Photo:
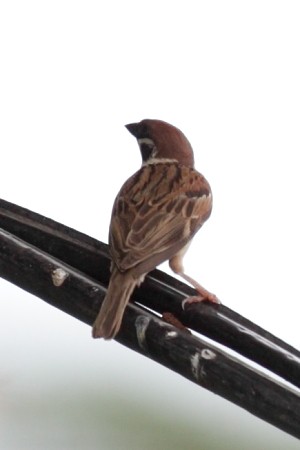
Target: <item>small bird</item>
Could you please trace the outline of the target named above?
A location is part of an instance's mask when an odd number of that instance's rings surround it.
[[[142,158],[142,167],[125,182],[118,194],[113,205],[109,234],[109,243],[112,262],[110,280],[106,296],[93,326],[92,334],[94,338],[113,339],[119,331],[126,306],[135,287],[142,283],[147,273],[151,271],[158,265],[167,260],[172,270],[194,286],[200,296],[190,297],[190,302],[206,300],[219,304],[217,297],[209,292],[194,280],[184,273],[182,259],[193,237],[210,215],[212,207],[212,195],[210,187],[206,179],[194,169],[194,157],[191,145],[183,133],[177,128],[163,121],[146,119],[140,122],[126,125],[127,130],[137,139]]]

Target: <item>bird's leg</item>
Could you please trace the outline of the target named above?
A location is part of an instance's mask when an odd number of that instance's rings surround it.
[[[184,269],[182,263],[182,254],[176,254],[169,262],[170,268],[177,274],[183,278],[195,288],[199,294],[199,296],[194,296],[187,298],[184,302],[185,305],[190,303],[201,302],[207,300],[213,303],[220,304],[220,300],[216,296],[216,295],[208,291],[195,280],[184,273]]]
[[[209,302],[220,304],[220,300],[216,297],[216,295],[212,293],[207,290],[196,281],[192,278],[182,272],[177,274],[179,275],[192,285],[197,291],[200,295],[200,299],[199,297],[191,297],[191,299],[194,298],[198,298],[198,301],[208,300]],[[195,303],[196,300],[191,301]]]

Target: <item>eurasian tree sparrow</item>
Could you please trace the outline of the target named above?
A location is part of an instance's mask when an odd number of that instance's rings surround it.
[[[193,237],[210,215],[212,207],[212,196],[210,186],[204,177],[194,169],[194,160],[192,147],[187,139],[179,129],[163,121],[146,119],[138,123],[133,123],[125,126],[136,137],[142,156],[142,167],[125,182],[115,200],[112,212],[109,234],[109,242],[112,261],[111,276],[106,296],[93,326],[92,334],[94,338],[113,339],[120,329],[125,308],[135,287],[143,281],[147,273],[168,259],[171,269],[195,287],[201,297],[192,297],[191,301],[209,300],[218,304],[218,298],[206,290],[194,280],[185,274],[182,264],[182,259]]]

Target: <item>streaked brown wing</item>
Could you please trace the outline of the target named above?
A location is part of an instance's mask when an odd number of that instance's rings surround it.
[[[143,167],[125,183],[115,201],[110,228],[110,246],[112,258],[118,268],[122,271],[141,265],[149,271],[162,262],[174,255],[174,248],[177,251],[189,241],[210,215],[212,204],[212,199],[209,184],[201,174],[191,168],[180,166],[175,163],[160,163]],[[151,267],[152,261],[156,263]]]

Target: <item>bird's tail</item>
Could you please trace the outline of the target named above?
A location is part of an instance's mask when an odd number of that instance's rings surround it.
[[[92,336],[95,338],[113,339],[119,331],[122,321],[124,311],[132,293],[138,281],[138,280],[129,273],[120,273],[118,269],[114,268],[112,272],[106,296],[96,319],[93,325]]]

